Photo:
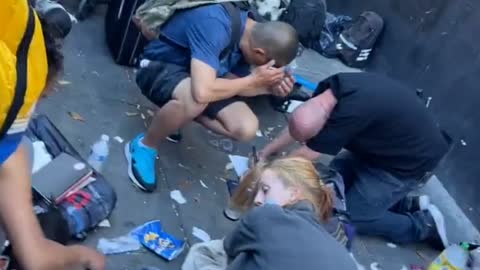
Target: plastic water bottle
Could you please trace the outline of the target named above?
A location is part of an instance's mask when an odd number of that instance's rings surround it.
[[[457,243],[446,248],[432,263],[427,270],[467,270],[467,265],[469,257],[468,247],[463,244],[459,245]]]
[[[109,136],[103,134],[100,139],[100,140],[93,144],[88,160],[88,162],[96,171],[101,172],[103,165],[105,162],[109,154],[109,148],[108,144],[109,140]]]
[[[297,63],[296,58],[292,60],[286,67],[286,71],[292,73],[292,74],[295,73],[296,69],[298,68],[298,64]]]
[[[470,253],[472,261],[472,270],[480,270],[480,248],[473,249]]]

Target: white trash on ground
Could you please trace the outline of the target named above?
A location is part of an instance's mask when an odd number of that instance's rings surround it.
[[[111,227],[111,224],[108,219],[105,219],[99,223],[98,226],[99,227],[103,227],[107,228]]]
[[[208,233],[201,229],[197,227],[193,227],[192,231],[192,235],[204,242],[212,241],[211,240],[211,238]]]
[[[133,237],[129,235],[125,235],[115,238],[109,239],[103,238],[99,239],[97,246],[98,251],[105,255],[125,253],[139,250],[142,247],[138,240]]]
[[[248,165],[249,161],[248,157],[241,156],[237,155],[229,155],[229,158],[237,175],[237,176],[241,177],[247,170],[248,172],[249,167]]]
[[[123,143],[124,141],[124,139],[119,136],[115,136],[113,139],[120,143]]]
[[[170,195],[171,199],[175,200],[178,204],[185,204],[187,201],[182,194],[181,191],[177,190],[174,190],[170,192]]]
[[[201,185],[203,185],[201,186],[205,188],[208,189],[208,186],[201,180],[199,180]]]
[[[397,248],[397,245],[392,243],[387,243],[386,245],[390,248]]]
[[[370,269],[373,270],[382,270],[382,268],[380,267],[378,262],[373,262],[372,264],[371,262]]]

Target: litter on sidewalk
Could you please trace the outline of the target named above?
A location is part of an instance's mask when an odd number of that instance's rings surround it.
[[[103,227],[107,228],[111,227],[111,224],[108,219],[106,219],[104,220],[98,224],[98,227]]]
[[[183,196],[180,190],[174,190],[170,192],[170,195],[171,199],[175,200],[178,204],[185,204],[187,201]]]
[[[132,236],[148,249],[168,261],[175,259],[184,249],[185,241],[178,239],[164,231],[160,221],[156,220],[145,223],[145,224],[138,227],[131,232]]]
[[[199,180],[201,185],[203,185],[201,186],[205,188],[208,189],[208,186],[201,180]]]
[[[197,227],[193,227],[192,231],[192,235],[204,242],[212,241],[211,240],[211,238],[209,234],[203,230]]]
[[[236,155],[229,155],[229,158],[238,177],[242,176],[247,170],[248,172],[248,164],[249,160],[247,157]]]
[[[392,243],[387,243],[386,245],[390,248],[397,248],[397,245],[396,245]]]
[[[106,255],[117,254],[136,251],[141,248],[139,241],[132,236],[128,234],[128,235],[121,236],[116,238],[109,239],[103,238],[99,239],[97,246],[97,250],[102,253]]]
[[[114,138],[113,136],[113,139],[120,143],[123,143],[124,141],[124,139],[119,136],[115,136]]]

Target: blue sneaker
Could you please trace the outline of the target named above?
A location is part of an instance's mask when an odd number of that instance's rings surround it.
[[[128,163],[128,173],[131,180],[134,184],[143,190],[149,192],[153,192],[156,188],[157,183],[155,173],[155,163],[157,155],[157,151],[153,149],[139,145],[139,140],[143,139],[144,135],[140,134],[130,142],[125,145],[125,155],[127,159]]]

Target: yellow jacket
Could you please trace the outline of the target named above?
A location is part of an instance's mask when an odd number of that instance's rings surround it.
[[[14,96],[17,79],[17,49],[24,35],[26,29],[29,16],[29,7],[28,0],[0,0],[0,128],[2,127],[12,102]],[[42,92],[45,86],[48,69],[45,45],[40,21],[33,11],[35,22],[35,28],[28,51],[27,66],[27,85],[25,97],[23,105],[20,110],[12,127],[9,129],[8,134],[20,132],[25,130],[34,107]]]

